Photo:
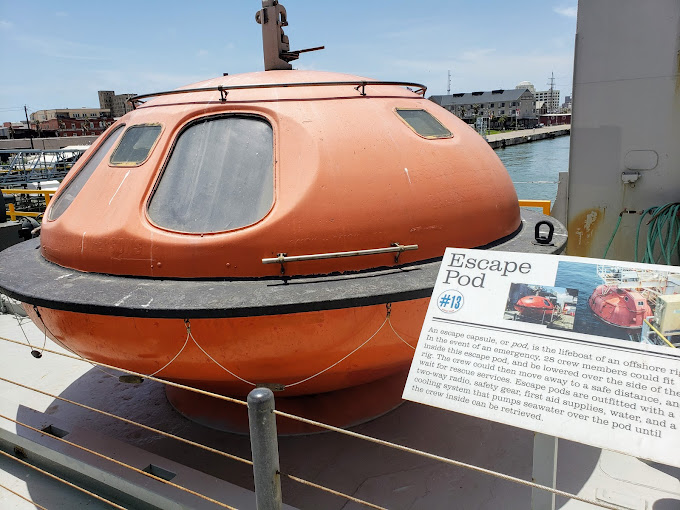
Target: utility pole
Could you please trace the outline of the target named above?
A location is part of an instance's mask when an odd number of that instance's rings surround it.
[[[549,103],[549,109],[548,113],[554,113],[553,104],[553,99],[554,83],[555,79],[554,76],[554,72],[551,72],[550,84]]]
[[[30,139],[31,147],[31,149],[34,149],[33,139],[29,121],[27,113],[27,107],[26,105],[24,106],[26,121]]]
[[[447,91],[447,95],[450,95],[451,91],[451,72],[452,71],[448,70],[448,82]]]

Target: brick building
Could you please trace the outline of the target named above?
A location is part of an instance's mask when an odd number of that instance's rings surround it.
[[[97,108],[79,108],[77,109],[57,109],[37,111],[31,114],[31,129],[35,136],[52,137],[100,135],[114,122],[109,109]]]
[[[466,93],[459,93],[448,95],[433,95],[429,99],[455,114],[455,115],[469,123],[474,122],[477,117],[489,117],[494,125],[504,124],[515,125],[516,120],[519,125],[528,126],[536,123],[535,102],[534,96],[529,89],[511,89],[507,90],[500,89],[491,91]]]

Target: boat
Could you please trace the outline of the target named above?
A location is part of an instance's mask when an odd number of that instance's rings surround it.
[[[610,325],[627,329],[641,329],[644,319],[652,315],[651,308],[643,295],[636,290],[603,284],[597,287],[591,295],[588,301],[590,309],[601,320]]]
[[[433,456],[409,458],[335,433],[294,438],[281,437],[281,462],[283,472],[313,474],[315,482],[388,508],[449,508],[454,497],[463,508],[529,508],[536,493],[507,481],[507,477],[489,477],[487,469],[472,471],[436,461]],[[86,372],[78,361],[47,355],[39,361],[30,357],[23,346],[4,344],[3,357],[9,361],[5,377],[30,385],[50,388],[55,393],[166,430],[181,430],[181,434],[217,449],[237,453],[250,451],[247,436],[227,435],[181,420],[179,424],[153,380],[137,386],[123,385],[94,368]],[[441,455],[529,479],[535,435],[530,431],[408,402],[386,416],[356,428],[358,432]],[[147,455],[134,464],[170,478],[202,492],[213,487],[217,499],[236,505],[216,479],[207,485],[202,478],[185,476],[187,466],[252,488],[251,466],[240,463],[226,464],[209,452],[187,449],[150,430],[134,430],[106,416],[92,415],[55,399],[42,416],[27,418],[32,409],[46,409],[44,395],[9,390],[7,394],[16,406],[14,416],[41,428],[50,423],[44,434],[34,433],[58,451],[66,449],[54,438],[68,432],[67,440],[78,441],[78,427],[86,427],[110,436],[96,443],[107,452],[120,446],[111,436],[141,448]],[[611,507],[674,508],[678,500],[678,469],[570,441],[559,441],[559,487]],[[581,2],[579,16],[598,28],[578,34],[577,54],[579,66],[595,61],[587,70],[593,74],[612,61],[637,77],[651,62],[675,63],[674,59],[659,59],[659,55],[675,52],[673,45],[659,45],[657,35],[678,35],[678,16],[664,16],[663,5],[619,4],[611,2]],[[658,78],[676,79],[668,72],[640,82],[655,93],[643,95],[644,112],[655,111],[654,117],[623,115],[625,107],[607,108],[608,115],[618,115],[619,122],[606,121],[602,130],[611,139],[611,125],[629,134],[621,144],[590,143],[599,133],[590,124],[578,125],[572,144],[589,144],[590,152],[584,150],[585,184],[573,189],[572,194],[586,195],[592,188],[598,205],[604,192],[618,188],[611,185],[614,165],[593,165],[592,153],[607,152],[597,161],[610,161],[614,147],[624,151],[653,131],[667,133],[673,146],[658,144],[671,155],[658,161],[663,171],[643,177],[662,184],[636,187],[634,198],[646,191],[673,193],[679,185],[676,147],[677,130],[667,120],[677,118],[678,103],[671,107],[673,96],[659,93]],[[634,94],[619,94],[619,83],[630,89],[629,74],[601,73],[610,93],[582,86],[594,83],[589,74],[579,75],[577,99],[583,103],[579,116],[595,110],[599,104],[614,101],[636,106]],[[2,474],[4,486],[17,487],[24,496],[48,507],[57,498],[30,469],[19,470],[15,463]],[[284,501],[297,507],[337,509],[356,504],[337,496],[290,484],[284,487]],[[594,245],[592,254],[600,256],[613,230],[594,224],[592,229],[575,229],[573,240]],[[617,49],[619,58],[603,60],[596,48],[606,43]],[[557,508],[581,508],[585,503],[559,498]],[[536,473],[555,476],[555,465],[536,464]],[[121,477],[119,466],[106,462],[115,476],[101,476],[106,483]],[[43,335],[29,325],[29,337],[34,344],[42,341]],[[74,285],[82,273],[73,272],[59,281]],[[607,176],[607,186],[593,187],[593,176]],[[630,52],[628,42],[636,48],[651,48],[651,52]],[[7,329],[6,335],[21,339],[21,331]],[[91,437],[80,434],[80,440],[91,446]],[[14,475],[18,481],[16,486],[4,481]],[[34,451],[16,448],[17,456]],[[68,470],[80,467],[79,463],[69,462]],[[144,490],[150,487],[148,478],[142,480]],[[148,456],[149,452],[163,455],[166,459]],[[18,428],[17,442],[26,434]],[[287,399],[277,398],[277,409]],[[120,456],[130,451],[121,449],[115,452]],[[617,221],[615,213],[604,219]],[[83,479],[93,475],[90,468]],[[78,461],[83,452],[75,451]]]
[[[534,227],[520,212],[516,191],[502,163],[485,141],[457,117],[424,97],[425,87],[417,83],[389,82],[330,72],[292,70],[290,61],[296,58],[281,27],[287,25],[285,9],[274,1],[257,14],[262,28],[266,71],[223,76],[178,89],[133,97],[134,109],[114,123],[77,162],[47,207],[39,241],[4,252],[0,285],[7,294],[23,301],[30,318],[56,342],[88,359],[226,395],[243,396],[258,384],[275,388],[282,397],[321,394],[386,380],[405,379],[441,257],[447,246],[557,252],[565,242],[534,244]],[[172,389],[167,392],[176,408],[185,410],[195,402],[194,395],[185,400]],[[11,263],[19,261],[23,264],[19,279]],[[538,213],[533,223],[547,219]]]
[[[543,320],[546,316],[550,317],[555,310],[554,304],[547,297],[536,295],[524,296],[515,303],[514,308],[523,318]]]

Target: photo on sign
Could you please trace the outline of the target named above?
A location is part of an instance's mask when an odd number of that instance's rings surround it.
[[[670,347],[680,347],[680,275],[652,269],[643,269],[611,265],[568,262],[559,262],[555,284],[568,285],[576,289],[582,298],[577,302],[573,324],[573,331],[612,339]]]
[[[578,294],[578,289],[519,283],[511,283],[503,316],[504,319],[544,325],[549,329],[573,330]]]

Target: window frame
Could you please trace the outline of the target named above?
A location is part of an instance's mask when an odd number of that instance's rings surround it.
[[[454,132],[447,127],[434,115],[429,111],[424,108],[414,108],[410,107],[406,108],[402,107],[395,107],[393,111],[396,117],[403,123],[414,133],[418,136],[425,139],[432,140],[445,139],[449,139],[454,138]],[[417,132],[415,128],[404,119],[398,112],[399,110],[406,111],[424,111],[428,114],[444,129],[450,134],[447,136],[438,136],[434,135],[430,136],[423,135]]]
[[[116,168],[132,168],[142,166],[148,160],[158,144],[164,132],[165,128],[163,124],[159,122],[150,122],[146,123],[128,125],[120,137],[115,147],[114,147],[108,160],[108,166]],[[116,163],[112,162],[112,158],[118,149],[125,136],[131,128],[143,127],[144,126],[158,126],[161,128],[154,142],[146,155],[145,159],[139,162],[130,162]]]
[[[50,201],[49,210],[46,210],[42,220],[49,222],[56,221],[61,217],[61,213],[57,218],[52,217],[53,213],[53,209],[61,198],[62,195],[66,192],[73,182],[96,155],[109,138],[111,136],[119,129],[125,130],[126,124],[124,123],[118,125],[115,123],[108,127],[106,131],[100,135],[100,142],[85,161],[83,159],[81,166],[69,181],[62,186],[60,186],[59,192],[54,195]],[[83,185],[83,188],[92,176],[92,174]],[[100,164],[105,161],[103,157]],[[78,164],[82,161],[79,159]],[[124,130],[120,137],[124,134]],[[66,208],[70,207],[71,203]],[[67,210],[65,209],[62,214]]]
[[[262,112],[230,110],[225,112],[213,113],[192,118],[179,127],[172,136],[171,143],[167,150],[162,164],[154,182],[146,198],[143,210],[145,218],[149,225],[160,230],[176,234],[199,237],[228,234],[250,228],[263,222],[271,213],[277,201],[278,195],[277,185],[278,181],[278,166],[279,160],[277,139],[278,135],[277,125],[272,117]],[[149,208],[152,200],[162,180],[178,142],[182,135],[193,126],[202,122],[230,117],[249,117],[267,122],[272,130],[272,203],[266,213],[259,219],[251,224],[231,229],[208,232],[192,232],[172,229],[158,224],[149,216]]]

